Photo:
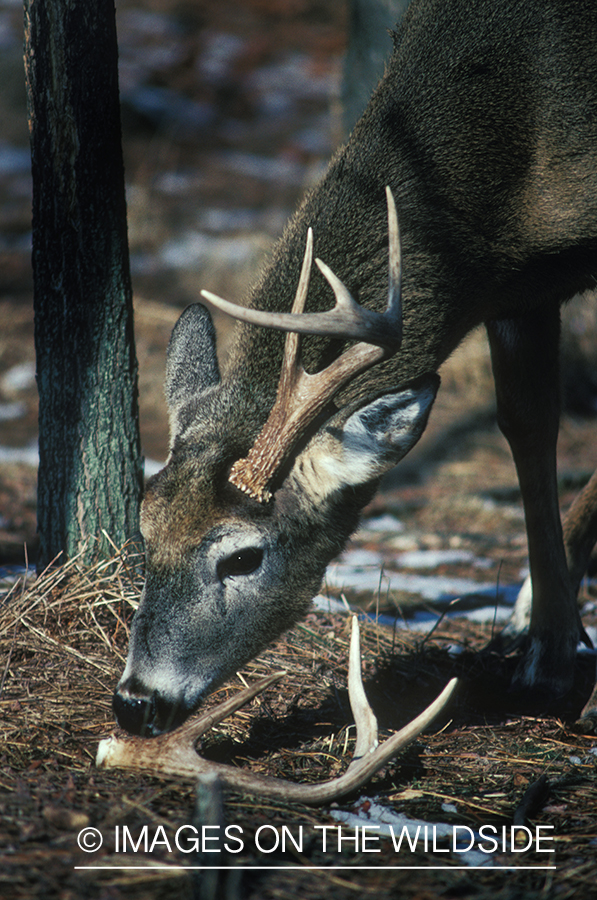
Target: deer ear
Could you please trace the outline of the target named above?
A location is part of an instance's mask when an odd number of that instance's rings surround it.
[[[419,439],[425,428],[440,382],[439,376],[433,374],[422,377],[399,392],[384,395],[353,413],[339,429],[332,424],[322,433],[314,438],[298,458],[293,471],[305,490],[320,496],[329,494],[348,486],[355,487],[378,479],[400,461]]]
[[[172,332],[167,352],[165,388],[166,399],[169,406],[176,405],[220,382],[220,376],[216,351],[216,339],[215,330],[208,310],[202,304],[195,304],[188,307],[181,315]]]
[[[181,315],[172,332],[167,352],[165,381],[164,390],[170,416],[171,438],[178,430],[178,424],[182,412],[190,403],[194,405],[199,397],[205,390],[220,383],[220,375],[216,350],[216,334],[209,311],[202,304],[195,304],[188,307]]]

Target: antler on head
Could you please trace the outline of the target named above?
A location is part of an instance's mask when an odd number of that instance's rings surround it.
[[[324,262],[316,258],[316,263],[335,293],[336,305],[332,310],[319,313],[304,313],[312,263],[313,235],[309,227],[303,264],[291,313],[266,312],[236,305],[205,291],[200,292],[208,304],[240,320],[265,327],[287,331],[284,360],[276,399],[267,421],[246,458],[240,459],[233,465],[229,478],[234,485],[261,502],[266,502],[271,496],[267,486],[302,433],[335,394],[358,374],[398,351],[402,340],[401,279],[401,253],[396,207],[390,188],[386,187],[389,239],[389,283],[387,308],[382,314],[357,305],[346,287]],[[300,333],[359,341],[319,373],[308,375],[300,360]]]

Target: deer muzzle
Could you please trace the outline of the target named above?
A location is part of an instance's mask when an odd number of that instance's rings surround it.
[[[155,690],[151,691],[146,689],[136,679],[128,679],[120,683],[113,695],[113,711],[118,725],[131,734],[143,737],[154,737],[179,727],[187,718],[194,707],[190,707],[181,699],[176,701],[167,698]]]

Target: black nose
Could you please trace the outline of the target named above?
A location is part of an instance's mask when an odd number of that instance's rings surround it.
[[[172,730],[182,724],[190,712],[184,706],[167,701],[155,692],[150,694],[125,682],[115,692],[113,696],[113,711],[117,722],[120,726],[131,734],[143,737],[153,737]]]
[[[156,716],[156,705],[154,697],[144,698],[122,693],[117,689],[113,696],[113,710],[117,723],[128,732],[135,735],[146,737],[155,735],[154,725]]]

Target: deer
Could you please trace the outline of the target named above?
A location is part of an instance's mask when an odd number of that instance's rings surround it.
[[[587,643],[576,596],[597,536],[597,475],[593,476],[561,524],[557,487],[556,448],[559,425],[559,307],[575,295],[595,288],[597,270],[597,5],[590,0],[471,0],[414,0],[394,34],[393,54],[364,114],[318,184],[303,200],[242,307],[206,292],[179,317],[167,351],[165,390],[169,413],[170,447],[166,466],[147,483],[140,517],[146,556],[145,586],[132,623],[127,663],[112,700],[117,723],[133,735],[155,738],[181,726],[207,695],[305,615],[331,561],[343,549],[383,477],[414,446],[425,429],[440,384],[437,370],[472,329],[483,324],[489,339],[499,426],[510,446],[518,476],[527,530],[530,579],[502,636],[505,647],[521,650],[512,689],[540,702],[565,695],[572,687],[578,642]],[[213,308],[238,319],[226,364],[218,363]],[[597,731],[597,689],[581,712],[584,729]]]

